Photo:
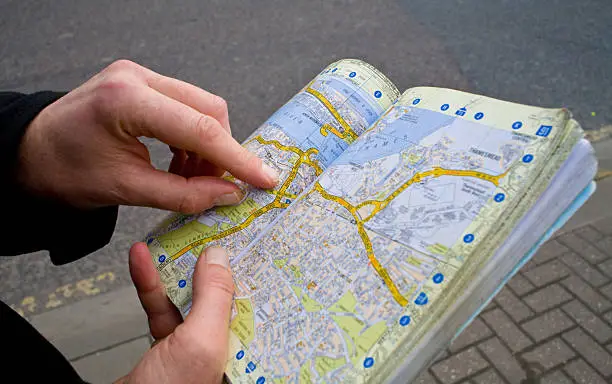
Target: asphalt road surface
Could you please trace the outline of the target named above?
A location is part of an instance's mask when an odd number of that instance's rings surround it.
[[[432,85],[467,90],[509,100],[552,107],[567,106],[587,129],[597,129],[612,122],[612,27],[612,4],[607,0],[508,1],[488,2],[475,0],[353,1],[181,1],[142,0],[101,2],[57,0],[52,2],[26,0],[0,1],[0,89],[26,92],[43,89],[66,90],[73,88],[118,58],[127,58],[167,75],[189,81],[224,97],[229,102],[231,126],[236,139],[242,140],[327,64],[342,57],[362,58],[384,71],[402,90],[416,85]],[[55,268],[44,252],[18,257],[0,259],[0,297],[29,316],[128,284],[127,253],[129,246],[160,220],[164,213],[143,208],[122,208],[113,240],[109,246],[73,264]],[[148,143],[156,166],[167,166],[171,153],[160,143]],[[53,224],[53,217],[32,217],[32,232]]]

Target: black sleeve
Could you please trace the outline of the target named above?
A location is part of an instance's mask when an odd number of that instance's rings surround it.
[[[106,245],[110,239],[114,230],[118,208],[115,206],[86,211],[77,209],[68,205],[33,195],[23,190],[16,181],[15,174],[21,140],[29,124],[40,111],[65,94],[54,92],[40,92],[27,95],[10,92],[0,92],[0,165],[1,195],[0,208],[4,239],[2,249],[3,255],[12,255],[40,250],[48,250],[53,263],[57,265],[74,261]]]
[[[8,376],[5,382],[38,383],[85,383],[79,376],[68,360],[26,320],[20,316],[0,300],[0,324],[5,331],[3,338],[2,364],[5,369],[2,376]]]

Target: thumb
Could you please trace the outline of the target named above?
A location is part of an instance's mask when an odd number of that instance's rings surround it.
[[[134,170],[128,177],[122,178],[124,204],[146,206],[180,212],[187,214],[201,212],[213,206],[238,204],[242,199],[244,195],[236,184],[218,177],[204,176],[187,178],[174,174],[154,169],[143,170],[139,168]]]
[[[229,268],[229,259],[224,249],[217,247],[208,247],[200,257],[196,265],[193,280],[192,308],[185,321],[188,327],[197,327],[199,335],[220,359],[220,369],[223,369],[227,354],[229,333],[229,323],[232,306],[234,290],[234,284],[231,272]]]

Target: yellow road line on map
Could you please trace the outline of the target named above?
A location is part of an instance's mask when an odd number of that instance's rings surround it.
[[[364,245],[369,260],[376,271],[383,280],[397,302],[402,306],[407,305],[408,301],[399,291],[397,287],[384,267],[380,263],[375,256],[371,242],[366,232],[362,221],[356,211],[357,211],[356,207],[347,202],[346,200],[340,197],[332,195],[326,192],[318,182],[315,185],[315,190],[324,198],[336,202],[348,210],[356,221],[358,232]]]
[[[164,263],[159,265],[157,269],[162,269],[172,261],[175,260],[193,248],[203,245],[209,242],[229,236],[247,227],[257,218],[273,209],[281,208],[285,208],[289,205],[281,201],[283,197],[298,197],[294,194],[291,194],[286,192],[289,187],[296,177],[300,166],[303,164],[311,165],[315,170],[315,175],[320,175],[322,170],[317,161],[310,158],[311,155],[315,155],[319,152],[313,148],[307,151],[303,151],[297,147],[284,145],[275,140],[266,140],[259,136],[252,138],[264,145],[272,145],[281,150],[292,152],[299,155],[289,175],[278,190],[268,191],[267,192],[275,195],[275,199],[268,204],[252,213],[241,223],[220,233],[201,239],[195,241],[186,246],[170,257]]]
[[[420,182],[427,177],[439,177],[444,175],[474,177],[490,182],[497,186],[499,185],[499,180],[506,175],[506,173],[496,176],[477,171],[463,170],[452,170],[439,167],[434,167],[433,169],[415,174],[412,178],[404,183],[383,200],[368,200],[354,206],[341,197],[329,194],[317,181],[314,189],[324,198],[337,203],[349,211],[356,222],[357,228],[365,248],[369,261],[378,274],[384,281],[394,298],[401,306],[407,305],[408,301],[401,293],[386,270],[377,259],[374,253],[371,241],[365,229],[364,224],[366,222],[383,209],[394,199],[407,188],[412,184]],[[361,218],[357,211],[367,205],[374,205],[373,211],[364,219]]]
[[[355,140],[356,140],[358,136],[353,130],[347,122],[341,116],[330,102],[323,94],[309,86],[306,88],[306,92],[316,97],[328,110],[332,114],[336,120],[344,129],[344,133],[340,133],[337,129],[328,124],[324,124],[321,128],[321,134],[326,137],[328,131],[332,133],[342,139],[350,143]]]

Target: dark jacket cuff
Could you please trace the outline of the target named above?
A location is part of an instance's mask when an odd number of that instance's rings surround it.
[[[59,265],[76,260],[108,244],[113,233],[118,211],[117,206],[88,210],[82,210],[60,202],[33,195],[22,189],[16,181],[15,172],[18,160],[20,143],[26,130],[30,123],[42,109],[65,94],[56,92],[40,92],[28,95],[14,93],[0,92],[0,179],[2,183],[1,194],[3,198],[0,212],[3,223],[3,240],[2,254],[12,255],[42,250],[48,250],[53,263]]]

